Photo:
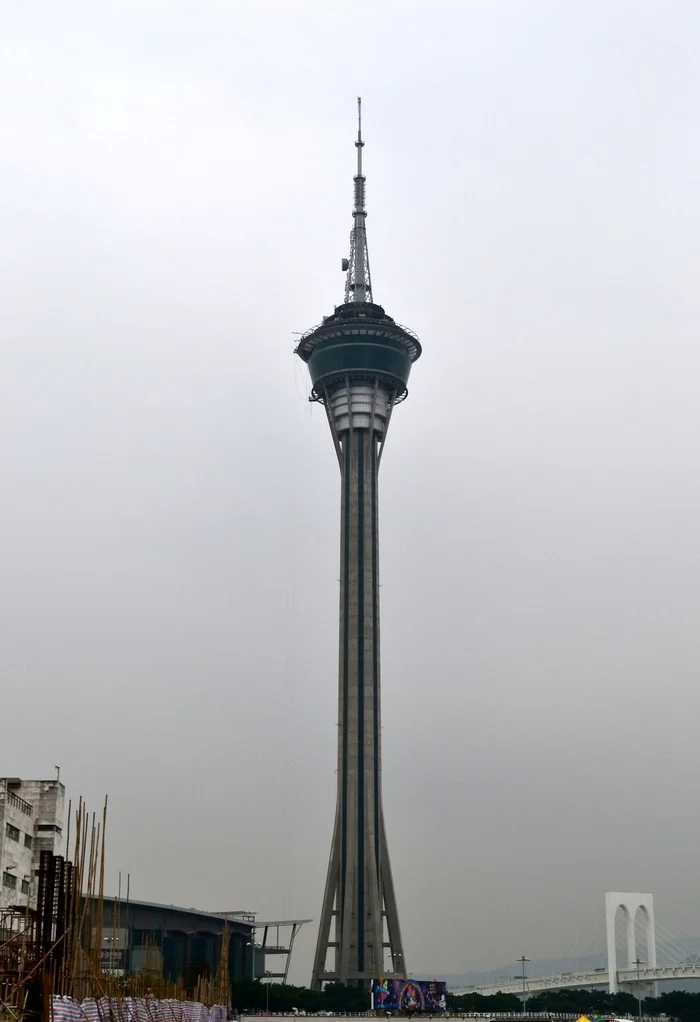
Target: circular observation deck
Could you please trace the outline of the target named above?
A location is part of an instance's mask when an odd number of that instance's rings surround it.
[[[419,340],[410,330],[397,324],[379,305],[368,303],[345,303],[335,309],[334,313],[302,336],[295,352],[308,364],[312,385],[312,400],[323,400],[324,392],[349,380],[354,383],[378,380],[396,393],[395,401],[401,401],[407,394],[407,385],[412,363],[419,358],[422,350]]]

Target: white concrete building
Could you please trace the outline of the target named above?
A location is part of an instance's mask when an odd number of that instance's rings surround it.
[[[61,852],[63,840],[63,825],[65,798],[65,786],[57,780],[23,780],[11,777],[0,777],[0,910],[12,907],[36,906],[36,882],[41,850],[48,849],[57,855]]]

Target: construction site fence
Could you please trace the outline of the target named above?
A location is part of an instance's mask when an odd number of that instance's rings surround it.
[[[448,1019],[476,1019],[493,1020],[493,1022],[508,1022],[518,1020],[548,1020],[548,1022],[578,1022],[582,1013],[532,1012],[466,1012],[446,1011],[433,1013],[427,1012],[387,1012],[380,1010],[370,1010],[366,1012],[333,1012],[307,1013],[289,1011],[283,1012],[267,1011],[238,1013],[233,1017],[241,1019],[263,1017],[281,1017],[296,1018],[300,1016],[313,1017],[332,1017],[343,1018],[347,1020],[371,1018],[387,1019],[392,1018],[433,1019],[437,1022]],[[616,1016],[616,1019],[628,1019],[632,1022],[658,1022],[666,1016],[633,1015]]]

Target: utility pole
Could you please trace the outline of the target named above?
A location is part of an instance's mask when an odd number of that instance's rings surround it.
[[[522,981],[523,1003],[523,1013],[527,1012],[526,1011],[526,1003],[527,999],[526,994],[526,985],[525,964],[531,960],[525,956],[521,956],[516,960],[522,965]]]
[[[640,966],[646,963],[639,958],[636,958],[632,964],[636,965],[637,971],[637,987],[638,1009],[638,1019],[641,1020],[642,1016],[641,980],[640,975]]]

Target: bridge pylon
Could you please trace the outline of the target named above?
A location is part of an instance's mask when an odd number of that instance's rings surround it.
[[[606,912],[606,925],[609,992],[614,993],[619,991],[615,925],[618,910],[622,910],[626,925],[627,947],[627,968],[634,969],[637,956],[635,930],[637,914],[641,913],[646,927],[647,967],[653,968],[657,966],[653,894],[648,893],[606,892],[605,898]]]

